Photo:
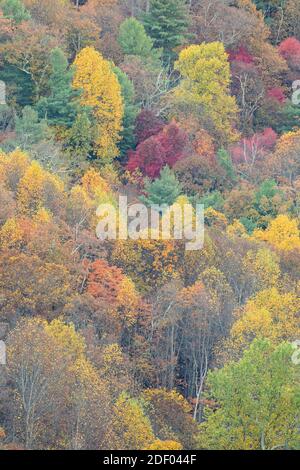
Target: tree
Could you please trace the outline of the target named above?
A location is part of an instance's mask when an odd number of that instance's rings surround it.
[[[86,160],[90,155],[92,151],[93,134],[92,125],[91,121],[88,116],[88,113],[84,112],[78,113],[74,122],[67,136],[66,144],[71,160],[77,164],[79,164]]]
[[[251,340],[260,337],[268,338],[272,343],[277,344],[283,341],[293,341],[299,336],[300,330],[297,325],[298,303],[297,295],[292,292],[280,293],[276,286],[271,288],[262,290],[246,302],[248,303],[236,312],[235,321],[232,326],[229,339],[226,348],[229,353],[233,356],[248,347]]]
[[[291,68],[295,70],[299,70],[300,68],[300,41],[294,37],[290,37],[282,41],[278,48],[280,53],[286,60],[288,64]]]
[[[67,128],[71,127],[75,120],[78,109],[75,99],[78,97],[79,93],[72,88],[73,70],[68,68],[68,62],[62,50],[56,47],[51,53],[50,61],[52,70],[48,82],[49,91],[50,93],[48,97],[43,98],[38,102],[37,107],[40,116],[47,121],[50,125],[57,126],[62,126]]]
[[[172,240],[160,240],[140,239],[138,240],[118,241],[115,245],[111,257],[113,263],[120,268],[132,279],[139,290],[143,292],[152,292],[173,278],[181,265],[182,261],[181,255],[184,247]]]
[[[111,405],[105,383],[100,380],[96,370],[85,354],[86,345],[82,336],[76,332],[73,325],[66,325],[60,320],[55,320],[49,323],[40,319],[22,319],[11,332],[7,342],[8,348],[9,366],[8,371],[10,382],[12,401],[12,408],[14,413],[12,426],[19,439],[27,449],[48,447],[50,441],[53,445],[68,449],[78,449],[83,447],[93,449],[98,448],[104,437],[103,431],[107,428],[110,417],[109,409]]]
[[[10,65],[10,72],[9,81],[13,87],[16,79],[18,83],[18,87],[25,86],[26,93],[23,97],[23,102],[26,100],[25,104],[32,104],[37,101],[44,94],[47,89],[47,80],[51,67],[49,60],[50,53],[54,48],[59,46],[59,42],[58,38],[50,34],[47,27],[30,20],[19,24],[10,40],[4,43],[1,50],[1,55],[6,64]],[[20,90],[18,94],[21,95],[24,93]]]
[[[128,149],[133,148],[135,143],[134,134],[134,129],[135,121],[139,111],[139,107],[135,103],[135,93],[134,86],[132,82],[126,74],[118,67],[114,67],[114,72],[117,77],[121,87],[121,92],[124,105],[124,114],[122,124],[121,140],[119,146],[122,156],[125,156]]]
[[[177,77],[173,71],[151,59],[143,59],[137,56],[125,56],[123,62],[120,66],[122,70],[126,73],[133,83],[135,88],[136,102],[141,106],[152,111],[158,116],[164,114],[167,106],[165,100],[174,84],[177,80]]]
[[[0,317],[12,324],[19,318],[25,316],[41,316],[52,319],[60,314],[71,292],[70,289],[71,278],[67,268],[60,264],[51,262],[43,261],[36,255],[27,255],[20,253],[14,256],[14,252],[4,251],[0,258],[1,270],[0,281],[1,291],[5,293],[5,300],[1,306]],[[5,265],[7,270],[3,271]]]
[[[131,398],[126,394],[121,394],[116,403],[114,409],[114,413],[113,420],[111,424],[111,430],[107,436],[107,441],[110,448],[126,450],[141,450],[149,447],[155,439],[149,418],[145,416],[144,412],[138,400]]]
[[[198,198],[205,195],[205,194],[215,190],[220,190],[230,185],[230,180],[227,176],[225,169],[219,164],[214,153],[210,156],[193,154],[182,159],[177,162],[174,167],[175,174],[182,185],[184,192],[190,196]]]
[[[30,15],[28,11],[26,9],[22,1],[20,0],[1,0],[0,5],[0,7],[2,10],[5,18],[12,19],[14,23],[18,24],[22,22],[30,19]]]
[[[153,205],[161,205],[165,204],[171,206],[177,199],[181,192],[181,186],[175,175],[167,165],[160,172],[160,177],[151,182],[152,181],[146,181],[144,190],[147,196],[141,197],[141,200],[150,206]]]
[[[1,196],[2,204],[0,208],[0,225],[3,225],[6,221],[8,219],[12,217],[13,217],[15,210],[15,201],[13,195],[13,193],[6,188],[3,183],[0,183],[0,192]]]
[[[255,230],[253,235],[256,239],[265,241],[273,245],[276,249],[281,250],[287,251],[300,248],[300,232],[298,227],[298,223],[296,219],[292,219],[287,215],[281,214],[271,221],[269,225],[266,230]]]
[[[16,193],[20,179],[23,177],[26,171],[30,164],[29,156],[24,152],[18,149],[17,149],[12,152],[8,154],[0,153],[1,180],[8,190]]]
[[[159,51],[153,50],[153,41],[151,37],[147,36],[144,26],[137,19],[132,17],[125,20],[120,26],[118,41],[122,50],[124,54],[137,56],[143,58],[159,58]]]
[[[238,143],[232,146],[231,151],[231,157],[233,162],[241,174],[246,175],[255,179],[260,175],[265,168],[267,157],[275,147],[277,135],[271,128],[267,128],[262,132],[253,134],[251,137],[244,138]]]
[[[101,26],[95,17],[95,13],[87,8],[79,10],[71,9],[69,10],[65,19],[63,27],[65,35],[65,40],[67,44],[67,47],[71,60],[85,47],[90,46],[99,47],[101,30]],[[56,20],[55,24],[57,24]]]
[[[10,248],[20,249],[23,239],[24,234],[22,228],[19,223],[15,218],[10,218],[12,219],[7,219],[3,225],[0,230],[0,245],[1,249],[5,249]]]
[[[136,118],[135,127],[134,133],[136,138],[137,145],[146,140],[150,137],[159,133],[163,129],[164,125],[163,120],[155,115],[152,111],[147,109],[143,109]]]
[[[224,148],[220,148],[217,153],[217,160],[220,166],[224,168],[228,176],[232,181],[236,181],[236,174],[232,161],[230,154]]]
[[[32,146],[40,142],[40,141],[48,139],[50,135],[49,129],[45,120],[39,120],[38,114],[32,107],[26,106],[22,111],[22,116],[16,118],[16,139],[11,142],[16,146],[20,146],[24,150],[28,150],[32,148]]]
[[[136,322],[138,312],[139,298],[134,285],[132,281],[127,277],[123,273],[120,269],[114,266],[109,266],[107,262],[103,260],[96,260],[90,267],[90,271],[87,280],[87,292],[97,299],[97,301],[103,304],[108,311],[108,316],[114,324],[114,330],[121,333],[123,329],[132,327]]]
[[[231,89],[236,98],[240,111],[240,121],[239,128],[243,133],[248,134],[253,127],[256,114],[262,102],[266,92],[266,85],[264,82],[261,72],[255,63],[255,58],[245,49],[240,47],[238,50],[229,52],[229,58],[231,65],[231,72],[232,78]]]
[[[269,175],[275,177],[278,181],[282,180],[291,186],[300,174],[300,160],[299,156],[300,140],[300,130],[295,130],[281,135],[276,144],[275,150],[269,160]]]
[[[146,405],[146,409],[155,435],[162,440],[171,440],[180,444],[186,449],[190,449],[194,448],[196,433],[197,435],[197,425],[191,415],[191,406],[184,398],[184,397],[174,390],[168,391],[164,389],[152,389],[146,390],[142,393],[142,398]]]
[[[210,391],[208,397],[212,402],[213,409],[207,408],[206,421],[200,425],[201,432],[199,442],[200,448],[208,449],[231,450],[237,449],[251,450],[296,449],[299,445],[299,435],[298,431],[299,417],[299,392],[297,398],[297,366],[291,360],[293,349],[289,343],[282,343],[275,347],[268,339],[255,340],[239,361],[227,364],[222,369],[210,372],[208,380]]]
[[[181,450],[183,449],[182,445],[178,442],[171,440],[164,440],[166,441],[159,440],[155,440],[146,450]]]
[[[230,140],[234,138],[236,134],[233,128],[234,121],[237,111],[237,107],[235,102],[235,98],[229,95],[230,73],[228,57],[225,51],[224,46],[221,42],[212,42],[199,45],[192,45],[181,51],[178,60],[175,64],[175,69],[179,71],[182,77],[182,81],[174,91],[174,99],[183,100],[186,105],[191,104],[191,110],[195,104],[202,108],[204,112],[212,122],[216,131],[220,136],[222,140]]]
[[[117,144],[120,139],[120,132],[122,131],[123,105],[121,93],[121,87],[116,76],[113,71],[109,62],[103,58],[101,54],[92,47],[86,47],[79,52],[74,62],[75,72],[73,82],[73,87],[78,90],[82,90],[81,100],[81,104],[92,108],[96,124],[95,150],[97,157],[101,158],[107,161],[117,156],[118,154]]]
[[[154,46],[157,48],[162,48],[164,52],[164,58],[167,59],[172,56],[172,51],[178,46],[182,44],[187,34],[188,22],[188,15],[187,8],[183,0],[150,0],[150,5],[149,10],[143,17],[143,21],[146,31],[154,41]]]
[[[59,213],[63,203],[64,197],[64,186],[62,182],[59,178],[43,169],[38,162],[33,161],[29,167],[26,170],[18,185],[17,200],[19,212],[25,215],[34,215],[40,208],[44,207],[55,213]]]
[[[135,151],[129,151],[129,160],[127,165],[127,169],[132,172],[139,170],[146,176],[153,178],[157,177],[164,166],[167,165],[172,168],[175,163],[185,157],[187,145],[187,134],[178,125],[175,121],[165,126],[159,134],[150,137],[138,145]]]

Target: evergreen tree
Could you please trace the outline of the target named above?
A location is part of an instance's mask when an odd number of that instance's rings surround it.
[[[207,194],[200,198],[200,199],[196,196],[194,199],[196,203],[203,204],[205,209],[210,208],[210,207],[218,211],[222,211],[223,209],[224,203],[224,199],[222,195],[219,191],[214,191],[212,192]]]
[[[157,48],[162,48],[164,52],[164,58],[172,57],[172,50],[183,43],[184,40],[187,35],[188,22],[188,14],[187,7],[184,0],[151,0],[150,5],[149,12],[144,15],[143,21],[146,31],[154,41],[154,46]]]
[[[21,0],[0,0],[0,7],[3,12],[4,17],[10,19],[17,24],[30,19],[30,15],[28,11],[26,9]]]
[[[151,182],[147,179],[145,185],[145,190],[146,196],[142,196],[141,199],[146,205],[161,205],[165,204],[169,206],[173,204],[181,193],[182,189],[181,186],[174,173],[167,165],[161,170],[159,178]]]
[[[16,118],[16,129],[15,127],[16,137],[15,144],[24,150],[28,150],[32,145],[36,144],[41,141],[49,138],[50,134],[49,129],[45,120],[39,120],[37,112],[30,106],[26,106],[22,112],[22,116]]]
[[[127,150],[134,147],[135,142],[134,131],[136,118],[140,110],[134,101],[135,94],[134,87],[133,83],[123,71],[115,66],[113,70],[117,77],[121,87],[121,94],[123,99],[124,107],[124,113],[122,125],[123,129],[121,133],[121,140],[119,146],[121,156],[126,155]]]
[[[147,35],[144,26],[137,19],[133,18],[128,18],[121,24],[120,29],[118,40],[120,46],[124,54],[137,56],[141,58],[147,58],[151,57],[155,58],[159,58],[160,53],[161,52],[153,49],[153,42],[152,38]]]
[[[92,124],[86,112],[84,112],[77,115],[75,122],[70,130],[68,139],[66,143],[68,152],[71,154],[72,159],[79,161],[86,160],[92,150],[92,143],[93,139]]]
[[[41,99],[37,105],[37,108],[40,116],[46,118],[49,124],[59,126],[71,127],[76,117],[78,106],[75,98],[79,96],[79,92],[72,87],[73,74],[73,70],[68,67],[68,62],[62,50],[56,47],[52,52],[51,57],[51,61],[52,71],[50,75],[48,84],[50,91],[50,95]]]
[[[17,106],[21,108],[28,106],[32,106],[34,103],[34,99],[36,92],[34,83],[30,75],[17,68],[15,65],[7,63],[4,64],[6,65],[0,68],[0,80],[4,81],[6,85],[6,100],[8,105]]]
[[[227,152],[224,148],[220,148],[217,153],[217,160],[220,166],[225,170],[227,175],[230,179],[235,180],[236,178],[236,174],[232,161],[231,157],[228,151]]]

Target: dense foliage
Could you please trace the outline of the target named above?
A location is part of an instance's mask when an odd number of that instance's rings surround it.
[[[295,340],[300,340],[300,105],[291,97],[299,92],[300,66],[300,22],[299,1],[205,0],[0,0],[0,80],[5,83],[5,98],[0,105],[0,340],[6,341],[7,365],[0,365],[0,449],[131,449],[152,450],[211,449],[300,449],[300,365],[292,361]],[[188,252],[180,239],[100,241],[96,235],[98,204],[109,203],[116,207],[119,195],[127,195],[129,203],[166,204],[204,203],[205,237],[203,249]]]

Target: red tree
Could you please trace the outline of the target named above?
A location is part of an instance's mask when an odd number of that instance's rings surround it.
[[[135,133],[137,144],[139,144],[147,139],[152,136],[158,134],[162,130],[164,126],[164,122],[151,111],[144,109],[139,114],[136,119],[135,128]]]
[[[131,173],[138,169],[146,176],[153,178],[157,177],[159,174],[161,169],[166,165],[173,167],[176,162],[185,156],[185,149],[187,145],[188,139],[187,135],[175,122],[171,122],[169,125],[165,126],[159,134],[152,136],[140,143],[135,151],[129,151],[129,160],[127,166],[127,168]]]
[[[278,87],[276,87],[269,89],[267,92],[267,98],[269,98],[281,104],[285,102],[285,98],[286,99],[283,91],[282,88]]]
[[[228,51],[229,57],[229,61],[232,62],[239,62],[247,64],[253,64],[254,62],[254,58],[247,50],[244,46],[240,46],[237,50],[230,50]]]
[[[300,69],[300,41],[293,37],[290,37],[281,42],[281,43],[278,48],[280,53],[286,60],[289,66],[293,69]]]

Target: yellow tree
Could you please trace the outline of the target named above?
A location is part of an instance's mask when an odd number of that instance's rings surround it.
[[[295,179],[299,176],[300,170],[300,130],[284,133],[278,140],[274,153],[271,157],[269,164],[268,163],[269,174],[278,178],[284,179],[288,184],[293,185]]]
[[[196,421],[192,418],[192,407],[183,396],[174,390],[158,389],[147,389],[142,394],[142,399],[146,404],[147,415],[149,416],[153,431],[157,439],[161,439],[162,443],[170,442],[180,444],[186,449],[193,449],[195,444],[195,439],[197,434],[198,428]],[[155,445],[154,441],[151,445]],[[156,440],[156,446],[158,444]]]
[[[236,320],[232,327],[226,350],[230,351],[239,352],[247,347],[252,340],[257,337],[262,337],[267,338],[277,344],[283,341],[292,341],[298,339],[300,334],[300,330],[298,318],[299,306],[299,297],[293,292],[283,293],[279,292],[277,288],[272,288],[261,291],[252,298],[240,309],[236,313]]]
[[[251,250],[247,252],[243,260],[243,264],[249,276],[249,284],[252,280],[253,288],[257,291],[273,287],[277,287],[280,275],[280,269],[278,256],[272,251],[267,248],[263,247],[256,252]]]
[[[22,243],[24,234],[21,225],[17,219],[13,218],[7,220],[0,230],[0,248],[3,249],[16,248],[20,248]]]
[[[114,411],[114,417],[111,424],[111,429],[108,431],[107,438],[110,448],[124,450],[142,450],[149,447],[155,439],[149,418],[145,415],[139,402],[135,399],[130,398],[127,394],[122,393],[115,404]]]
[[[171,440],[164,440],[166,441],[160,440],[155,440],[146,450],[182,450],[183,448],[181,444],[179,442]]]
[[[82,105],[91,107],[97,124],[95,142],[95,149],[98,157],[109,160],[117,156],[118,152],[117,144],[120,139],[120,133],[122,129],[122,121],[124,110],[121,93],[121,88],[117,78],[113,71],[110,63],[102,57],[103,56],[92,47],[86,47],[79,52],[74,62],[75,68],[73,87],[82,91],[81,100]]]
[[[273,220],[271,222],[268,227],[265,231],[261,230],[255,230],[253,235],[256,239],[268,242],[277,249],[285,251],[296,249],[300,249],[300,232],[298,227],[298,223],[296,219],[291,219],[288,215],[280,214]]]
[[[175,64],[175,68],[181,73],[182,81],[175,91],[175,98],[183,100],[187,104],[200,106],[203,110],[205,114],[212,122],[216,131],[224,140],[230,140],[235,137],[235,133],[233,129],[233,123],[238,110],[234,97],[230,96],[229,92],[230,78],[230,69],[227,55],[223,43],[217,42],[203,43],[199,45],[192,45],[181,51],[178,61]]]
[[[116,202],[115,197],[107,181],[100,174],[96,169],[91,168],[83,175],[81,182],[83,188],[91,199],[95,202],[96,208],[99,204],[110,203],[116,206]]]
[[[30,163],[28,156],[18,148],[9,154],[7,154],[0,152],[0,181],[11,191],[15,192],[17,188],[18,184],[20,180],[23,176]]]
[[[55,320],[49,323],[38,318],[20,320],[10,334],[7,340],[8,354],[8,365],[7,370],[12,390],[12,405],[15,423],[14,429],[18,440],[28,448],[47,447],[75,449],[81,448],[98,449],[102,441],[111,417],[111,405],[105,382],[99,378],[98,372],[86,356],[86,347],[84,339],[75,329],[72,324],[65,324],[60,320]]]
[[[55,213],[60,209],[64,196],[64,186],[62,182],[59,178],[43,169],[38,162],[33,161],[29,167],[26,170],[18,185],[18,192],[17,197],[19,212],[25,215],[34,215],[40,209],[43,207],[50,210]]]

